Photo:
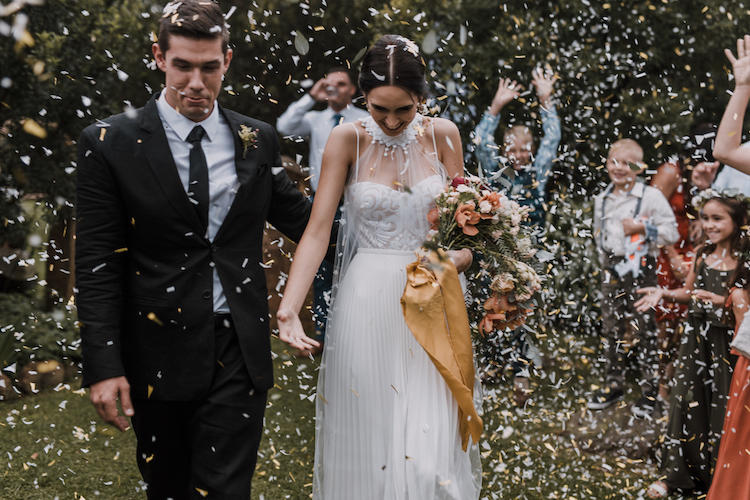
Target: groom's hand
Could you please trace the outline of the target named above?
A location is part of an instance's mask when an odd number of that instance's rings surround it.
[[[126,417],[118,414],[117,400],[120,399],[120,405],[124,414],[128,417],[132,417],[134,413],[130,397],[130,387],[125,376],[121,376],[103,380],[91,385],[90,392],[90,398],[98,413],[104,421],[113,425],[124,433],[130,426]]]

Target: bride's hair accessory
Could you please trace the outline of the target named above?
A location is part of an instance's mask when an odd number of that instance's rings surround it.
[[[423,60],[419,55],[419,48],[414,42],[400,35],[385,35],[375,42],[364,56],[359,77],[359,86],[365,95],[375,88],[386,85],[398,86],[421,98],[427,95],[427,85],[425,79],[425,69]]]

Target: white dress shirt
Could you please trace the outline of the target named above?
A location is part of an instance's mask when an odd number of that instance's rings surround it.
[[[736,189],[746,196],[750,196],[750,176],[727,165],[726,164],[720,173],[717,176],[712,186],[712,188],[718,191],[724,191],[728,189]]]
[[[647,218],[645,222],[647,233],[648,251],[651,256],[657,257],[662,246],[675,244],[679,236],[676,220],[672,209],[667,200],[659,189],[647,185],[637,181],[630,191],[620,196],[614,194],[610,187],[595,196],[594,231],[597,247],[607,253],[617,256],[624,256],[626,247],[626,243],[629,238],[625,236],[622,220],[626,218],[632,218],[637,216]],[[642,199],[638,213],[635,213],[639,199]]]
[[[208,166],[209,186],[209,207],[206,237],[209,241],[213,241],[233,202],[240,185],[236,171],[234,137],[228,124],[218,109],[218,103],[214,104],[212,113],[202,122],[194,122],[178,112],[168,104],[163,91],[157,102],[157,107],[168,141],[180,179],[186,192],[189,190],[189,162],[190,144],[185,140],[196,125],[202,126],[206,133],[201,142]],[[217,271],[213,270],[213,297],[214,313],[228,313],[229,309]]]
[[[305,94],[302,98],[291,104],[283,114],[278,118],[276,126],[278,132],[286,137],[293,136],[308,138],[310,142],[309,163],[309,172],[312,191],[316,192],[319,181],[323,152],[331,131],[336,124],[334,118],[337,113],[344,118],[341,123],[353,122],[370,114],[366,111],[351,105],[338,112],[334,111],[329,107],[322,111],[311,111],[316,102],[309,94]]]

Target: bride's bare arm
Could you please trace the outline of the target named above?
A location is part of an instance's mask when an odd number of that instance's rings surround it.
[[[464,170],[463,151],[460,134],[456,125],[449,120],[440,118],[433,118],[436,137],[438,158],[446,168],[448,174],[451,178],[464,175]]]
[[[459,131],[456,125],[449,120],[438,118],[433,118],[434,123],[439,160],[445,165],[448,175],[452,178],[464,175],[464,171],[463,150]],[[448,251],[450,256],[454,262],[458,271],[462,272],[469,268],[472,262],[473,256],[472,252],[468,249]]]
[[[353,162],[356,149],[357,134],[351,126],[340,126],[333,130],[326,145],[322,161],[321,175],[309,222],[296,250],[282,301],[277,312],[280,339],[297,349],[307,349],[320,344],[305,334],[298,315],[318,269],[328,249],[333,222],[338,205],[342,195],[349,168]]]

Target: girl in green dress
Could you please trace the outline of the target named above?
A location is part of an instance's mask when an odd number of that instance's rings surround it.
[[[689,303],[689,314],[680,349],[670,400],[668,425],[664,443],[662,470],[663,476],[648,488],[648,497],[661,499],[675,489],[708,491],[716,461],[731,378],[736,356],[730,354],[729,344],[733,336],[733,329],[722,317],[728,289],[734,286],[730,278],[738,264],[738,258],[748,245],[747,227],[748,221],[748,209],[744,196],[705,190],[696,198],[704,233],[708,239],[703,246],[697,249],[695,263],[686,280],[683,288],[671,290],[649,287],[637,291],[645,296],[635,304],[641,311],[657,306],[661,299],[676,302]]]

